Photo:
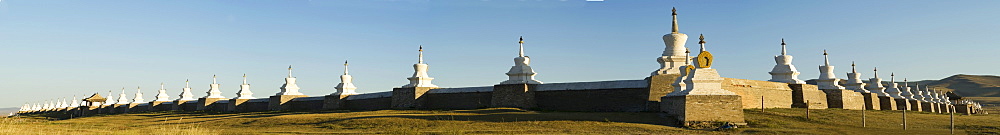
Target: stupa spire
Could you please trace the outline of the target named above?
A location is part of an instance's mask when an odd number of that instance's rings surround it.
[[[705,42],[703,34],[700,34],[699,39],[700,51],[706,51]]]
[[[677,16],[678,15],[676,11],[677,11],[675,7],[671,9],[672,13],[672,19],[673,17],[672,26],[672,33],[676,34],[679,33],[679,27],[678,23]]]
[[[247,84],[247,78],[246,74],[243,74],[243,84]]]
[[[891,72],[890,76],[891,76],[890,78],[890,82],[893,83],[895,83],[894,78],[894,72]]]
[[[855,62],[853,60],[851,65],[852,67],[852,73],[857,73],[856,68]]]
[[[418,60],[419,58],[418,63],[423,64],[424,62],[423,56],[423,52],[422,45],[420,45],[418,51],[419,53],[418,58]]]
[[[292,65],[289,65],[288,70],[288,78],[293,78],[292,75]]]
[[[348,62],[349,61],[345,60],[344,65],[345,69],[344,67],[344,75],[348,75],[349,73],[348,66]]]
[[[520,37],[519,38],[519,57],[523,57],[525,56],[523,44],[524,43],[523,38],[523,36],[522,36]]]
[[[825,49],[823,52],[824,58],[824,62],[826,66],[829,66],[830,65],[827,51]]]
[[[690,57],[690,53],[689,49],[685,48],[685,55],[686,53],[685,58],[685,65],[690,65],[689,61],[690,61],[689,55]]]
[[[787,53],[786,48],[786,44],[783,38],[781,40],[781,47],[782,45],[781,51],[781,55],[786,55]]]
[[[213,84],[217,84],[217,78],[216,80],[217,76],[213,74]]]

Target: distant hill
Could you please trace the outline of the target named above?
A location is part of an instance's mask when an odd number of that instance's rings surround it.
[[[10,112],[14,112],[15,113],[19,110],[21,109],[17,107],[11,107],[9,108],[0,108],[0,117],[7,116]]]
[[[988,75],[969,75],[960,74],[952,76],[939,80],[926,80],[911,82],[909,82],[911,86],[914,84],[918,84],[922,86],[927,86],[934,89],[942,91],[952,92],[963,97],[1000,97],[1000,76]],[[809,84],[816,84],[815,79],[805,81]],[[867,78],[863,78],[867,83]],[[841,81],[842,85],[846,81]]]
[[[948,91],[952,91],[957,94],[962,96],[969,97],[1000,97],[1000,76],[986,75],[967,75],[959,74],[939,80],[930,80],[920,81],[920,85],[927,85],[938,90]]]

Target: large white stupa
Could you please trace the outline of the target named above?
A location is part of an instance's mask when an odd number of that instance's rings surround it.
[[[252,96],[253,94],[250,89],[250,85],[247,82],[247,77],[245,73],[243,76],[243,82],[240,86],[240,89],[237,94],[239,96],[235,99],[254,99],[256,98]]]
[[[834,66],[831,66],[829,60],[826,50],[825,49],[823,53],[824,57],[824,65],[819,66],[820,74],[819,78],[817,80],[818,88],[821,89],[845,89],[845,87],[839,85],[839,83],[841,79],[837,78],[836,77],[834,71]]]
[[[506,74],[509,78],[509,79],[500,83],[501,84],[542,84],[543,82],[537,80],[536,81],[534,77],[537,73],[534,72],[530,66],[530,58],[527,56],[525,56],[523,45],[524,41],[522,36],[519,40],[519,56],[514,59],[514,64]]]
[[[407,78],[409,81],[409,83],[401,87],[404,88],[425,87],[429,87],[436,88],[439,86],[432,84],[432,80],[435,78],[429,77],[427,70],[428,70],[428,65],[424,63],[423,57],[423,53],[422,45],[420,45],[418,50],[419,54],[418,55],[418,63],[413,65],[414,70],[414,74],[411,77]]]
[[[878,77],[877,70],[877,68],[875,68],[873,73],[874,77],[869,79],[869,83],[865,89],[866,89],[872,93],[874,93],[878,95],[879,96],[885,97],[889,96],[885,91],[885,87],[883,87],[882,83],[882,79]]]
[[[805,82],[796,78],[800,74],[792,63],[793,58],[791,55],[787,55],[785,39],[781,39],[781,54],[774,57],[776,64],[773,68],[772,71],[768,72],[772,77],[769,81],[776,82],[780,82],[792,84],[805,84]]]
[[[848,79],[845,85],[845,88],[850,90],[854,90],[855,92],[866,93],[872,93],[864,88],[866,85],[860,77],[860,73],[857,72],[855,63],[852,60],[852,72],[847,73],[848,77]]]
[[[177,100],[181,101],[198,100],[196,99],[195,99],[189,84],[189,80],[186,80],[185,82],[185,86],[186,87],[182,88],[182,92],[179,96],[179,99]]]
[[[681,68],[679,67],[686,65],[686,64],[688,60],[686,54],[683,52],[687,49],[684,46],[688,38],[687,34],[679,33],[679,29],[677,17],[676,9],[672,9],[672,15],[673,19],[672,24],[672,32],[663,36],[662,38],[665,44],[665,48],[661,56],[656,60],[660,65],[660,69],[653,72],[652,75],[675,74],[680,74]]]
[[[338,91],[330,95],[353,95],[358,94],[354,91],[358,88],[353,84],[353,77],[349,74],[348,65],[349,67],[348,61],[345,60],[344,65],[344,74],[340,76],[341,82],[334,88]]]
[[[141,88],[137,86],[137,93],[136,93],[134,98],[133,99],[132,103],[141,103],[145,102],[143,96],[142,91],[141,93]]]
[[[894,80],[894,73],[891,73],[891,77],[890,81],[886,87],[885,91],[889,96],[890,97],[897,99],[901,99],[903,98],[901,94],[902,93],[899,88],[898,83],[897,84]]]
[[[285,84],[284,84],[280,87],[281,91],[280,92],[276,94],[276,96],[287,95],[304,95],[303,93],[299,92],[300,88],[296,85],[297,78],[293,77],[292,74],[292,67],[293,66],[289,65],[288,70],[288,77],[285,78]]]
[[[161,89],[159,89],[157,95],[156,94],[156,99],[153,101],[170,101],[169,96],[167,93],[165,88],[164,87],[164,83],[161,82]]]
[[[213,75],[213,82],[214,83],[210,84],[210,88],[208,92],[205,93],[209,94],[203,98],[226,98],[220,94],[222,94],[222,93],[220,89],[220,85],[218,83],[217,85],[216,75]]]

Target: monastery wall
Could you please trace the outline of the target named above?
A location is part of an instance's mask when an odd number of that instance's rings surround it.
[[[746,109],[753,108],[761,108],[762,97],[765,108],[792,108],[792,90],[787,83],[753,80],[730,78],[724,78],[722,84],[722,88],[733,92],[741,96],[743,103],[742,107]]]

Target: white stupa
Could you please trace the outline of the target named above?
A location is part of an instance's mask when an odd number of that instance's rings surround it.
[[[210,88],[208,92],[205,93],[209,94],[203,98],[226,98],[220,94],[222,94],[222,93],[220,89],[220,85],[218,83],[217,85],[216,75],[213,75],[213,82],[214,83],[210,84]]]
[[[299,92],[300,88],[297,86],[296,82],[296,78],[292,76],[292,67],[293,66],[289,65],[288,70],[288,77],[285,78],[285,84],[284,84],[280,87],[281,91],[280,92],[276,94],[276,96],[287,95],[304,95],[304,94]]]
[[[915,87],[916,88],[912,90],[913,98],[915,100],[920,101],[924,101],[926,97],[924,97],[923,92],[925,91],[921,91],[918,83],[917,85],[916,83]]]
[[[787,55],[786,44],[783,39],[781,45],[782,47],[781,54],[774,57],[776,64],[773,68],[769,73],[773,77],[769,81],[776,82],[780,82],[792,84],[805,84],[805,82],[796,78],[800,74],[792,63],[793,58],[791,55]]]
[[[869,85],[867,85],[866,89],[872,93],[874,93],[880,96],[886,97],[890,95],[886,94],[885,87],[883,87],[881,78],[879,78],[877,72],[877,68],[875,68],[874,71],[874,77],[869,79]]]
[[[686,50],[685,46],[684,46],[688,38],[687,34],[679,33],[679,29],[676,10],[675,7],[672,11],[672,15],[673,19],[672,24],[672,32],[669,34],[665,34],[662,38],[665,44],[665,48],[663,52],[661,57],[657,58],[657,62],[660,64],[660,68],[652,73],[652,75],[675,74],[680,74],[681,68],[681,63],[687,63],[688,59],[682,53]]]
[[[145,102],[142,94],[141,89],[140,87],[137,87],[137,93],[136,93],[134,98],[133,99],[132,103],[141,103]]]
[[[419,47],[418,63],[413,65],[415,71],[412,77],[406,78],[411,82],[401,87],[404,88],[425,87],[431,87],[435,88],[439,86],[430,83],[434,78],[429,77],[428,72],[427,74],[428,65],[423,62],[422,51],[422,46]]]
[[[59,101],[59,108],[65,108],[69,107],[69,103],[68,105],[66,98],[64,97],[60,103]]]
[[[176,99],[180,101],[198,100],[196,99],[195,99],[190,87],[189,82],[189,80],[186,80],[185,82],[185,86],[186,87],[182,88],[182,92],[179,96],[179,99]]]
[[[904,78],[904,84],[903,86],[899,88],[900,94],[903,98],[907,99],[912,100],[914,99],[914,95],[911,91],[909,86],[908,85],[908,79],[906,78]]]
[[[845,87],[839,85],[839,83],[841,79],[837,78],[836,77],[834,71],[834,66],[830,66],[828,55],[825,49],[824,51],[824,65],[819,66],[820,74],[819,78],[817,80],[818,88],[821,89],[845,89]]]
[[[933,92],[926,86],[928,85],[925,85],[925,89],[921,93],[924,98],[922,101],[926,102],[930,102],[933,103],[933,100],[934,98],[932,94]]]
[[[704,38],[702,34],[699,38],[700,52],[697,58],[694,62],[693,68],[689,68],[685,66],[685,70],[690,69],[683,79],[683,83],[685,87],[683,90],[675,90],[674,92],[666,94],[669,96],[698,95],[736,95],[736,93],[722,89],[722,82],[724,79],[719,75],[717,70],[710,68],[714,59],[712,55],[706,50]]]
[[[243,82],[240,86],[240,89],[238,93],[236,94],[238,95],[237,99],[254,99],[256,98],[252,96],[253,94],[250,89],[250,85],[247,82],[247,77],[245,73],[243,76]]]
[[[855,92],[864,93],[871,93],[871,92],[865,89],[866,84],[861,80],[860,75],[861,74],[856,71],[856,66],[854,62],[852,60],[852,72],[847,73],[848,77],[848,79],[845,85],[845,88],[850,90],[854,90]]]
[[[338,91],[330,95],[353,95],[358,94],[354,91],[358,88],[353,84],[353,78],[350,74],[349,76],[348,67],[348,61],[345,60],[344,67],[344,74],[340,76],[341,82],[334,88]]]
[[[693,67],[691,68],[692,70],[694,66],[687,62],[690,60],[689,56],[690,52],[686,47],[685,50],[685,59],[688,60],[688,61],[685,61],[685,65],[680,67],[680,74],[671,85],[674,87],[674,92],[668,93],[668,96],[675,96],[688,94],[686,90],[685,92],[686,87],[686,83],[684,81],[690,73],[689,67]],[[703,35],[699,38],[703,41]]]
[[[110,90],[109,89],[109,93],[107,98],[105,99],[107,99],[104,105],[114,105],[115,103],[112,91]]]
[[[120,93],[116,104],[129,104],[129,101],[126,96],[127,96],[125,92],[125,88],[123,86],[122,91],[121,93]]]
[[[543,84],[543,82],[537,80],[536,81],[534,77],[537,73],[534,72],[530,66],[530,57],[524,55],[523,40],[523,36],[519,40],[519,56],[514,59],[515,65],[510,68],[510,70],[505,74],[508,75],[509,79],[500,83],[501,84]]]
[[[159,89],[157,94],[156,96],[156,100],[154,101],[170,101],[169,96],[167,93],[165,88],[164,87],[164,83],[161,82],[161,89]]]
[[[891,77],[890,81],[886,87],[885,91],[889,96],[890,97],[897,99],[899,99],[903,98],[901,94],[902,93],[899,88],[898,84],[894,81],[894,73],[891,73]]]
[[[930,102],[937,103],[942,103],[941,101],[940,94],[936,91],[928,91],[931,92],[930,95],[932,97],[930,101]]]
[[[74,95],[73,98],[72,103],[70,105],[71,107],[75,107],[82,106],[79,101],[76,95]]]

